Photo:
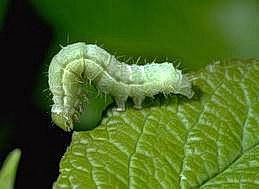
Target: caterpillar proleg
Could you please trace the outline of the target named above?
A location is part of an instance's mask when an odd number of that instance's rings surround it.
[[[134,107],[138,109],[142,109],[142,103],[145,97],[152,97],[158,93],[169,94],[180,94],[190,98],[192,97],[194,93],[192,89],[191,82],[186,75],[182,74],[181,70],[176,69],[172,64],[167,62],[158,64],[157,63],[153,63],[145,65],[129,65],[119,61],[115,57],[96,45],[90,44],[86,44],[82,42],[78,42],[62,48],[60,52],[52,58],[49,68],[49,86],[52,93],[54,103],[51,110],[53,122],[60,127],[67,131],[69,131],[73,129],[74,122],[78,121],[81,114],[84,110],[87,103],[87,95],[85,91],[86,85],[91,84],[95,86],[97,90],[103,93],[111,95],[115,100],[117,106],[116,111],[125,111],[125,103],[128,97],[133,97]]]

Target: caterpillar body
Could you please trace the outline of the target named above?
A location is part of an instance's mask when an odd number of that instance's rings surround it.
[[[119,61],[115,57],[96,45],[90,44],[86,44],[82,42],[78,42],[62,48],[60,52],[52,58],[49,68],[49,86],[52,93],[54,103],[51,110],[53,122],[58,126],[67,131],[69,131],[73,129],[74,122],[78,121],[82,112],[83,112],[87,103],[87,95],[85,91],[86,84],[93,84],[100,92],[111,95],[115,100],[117,106],[116,111],[125,111],[125,103],[128,97],[132,97],[135,108],[140,109],[143,101],[146,96],[151,97],[159,93],[168,94],[180,94],[190,98],[192,97],[194,93],[192,89],[190,80],[186,76],[182,74],[181,70],[174,68],[173,64],[167,62],[159,64],[153,63],[145,65],[129,65]]]

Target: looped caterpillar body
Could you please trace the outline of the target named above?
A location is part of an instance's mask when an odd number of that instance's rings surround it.
[[[168,94],[181,94],[189,98],[193,96],[194,93],[191,87],[191,83],[186,76],[182,74],[181,70],[176,69],[172,64],[167,62],[159,64],[153,63],[145,65],[128,65],[122,62],[118,61],[115,57],[96,45],[90,44],[86,44],[82,42],[78,42],[62,48],[60,52],[52,58],[49,68],[49,86],[52,93],[54,103],[51,110],[52,114],[52,119],[55,124],[67,131],[72,130],[74,122],[79,120],[80,114],[84,111],[87,100],[87,96],[85,89],[87,84],[93,84],[101,93],[109,94],[115,99],[117,106],[116,111],[125,111],[125,103],[128,97],[132,97],[136,108],[141,110],[141,104],[146,96],[151,97],[159,93]]]

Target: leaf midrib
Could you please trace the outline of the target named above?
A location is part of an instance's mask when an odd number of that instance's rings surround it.
[[[249,66],[242,75],[241,78],[240,85],[244,93],[245,100],[246,102],[244,103],[248,106],[246,112],[244,120],[242,125],[241,126],[241,134],[240,145],[241,149],[240,152],[233,161],[223,169],[210,178],[206,179],[200,186],[197,187],[202,188],[207,183],[219,175],[222,174],[236,162],[241,158],[243,154],[247,152],[257,146],[259,143],[257,143],[252,146],[244,151],[243,146],[243,137],[245,126],[247,122],[249,113],[250,112],[251,104],[249,97],[248,99],[247,91],[243,85],[243,82],[246,77],[245,77],[249,72],[253,64],[248,64]],[[225,74],[223,75],[225,76]],[[223,78],[225,79],[225,77]]]
[[[186,158],[186,145],[187,145],[190,132],[194,126],[198,124],[201,116],[204,112],[205,108],[206,105],[218,89],[221,87],[225,80],[225,72],[224,74],[224,78],[220,80],[216,87],[214,89],[206,100],[201,107],[201,109],[196,119],[189,129],[187,128],[186,127],[187,132],[186,137],[184,143],[184,148],[183,146],[184,151],[184,155],[183,159],[181,163],[181,167],[179,177],[179,187],[181,188],[182,179],[184,168],[183,170],[185,160]],[[217,164],[219,167],[218,161]]]
[[[259,142],[257,143],[256,143],[244,151],[242,155],[241,152],[231,163],[219,172],[212,177],[207,179],[208,180],[206,180],[199,186],[197,187],[201,188],[207,184],[207,183],[215,178],[220,175],[227,171],[230,167],[236,163],[242,156],[243,154],[247,153],[251,150],[253,150],[258,144],[259,146]]]

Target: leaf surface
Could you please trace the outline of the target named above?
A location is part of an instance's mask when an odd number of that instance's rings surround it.
[[[99,127],[91,131],[74,132],[71,144],[62,159],[60,165],[60,174],[53,188],[151,188],[188,188],[259,188],[259,65],[259,61],[255,60],[240,61],[236,60],[216,62],[191,75],[197,78],[193,83],[196,94],[192,100],[177,96],[173,96],[138,111],[128,107],[125,113],[109,111]]]
[[[21,155],[21,151],[20,149],[16,149],[9,153],[5,161],[4,162],[0,171],[0,188],[3,189],[13,189],[15,184],[15,181],[16,173],[18,165]]]

